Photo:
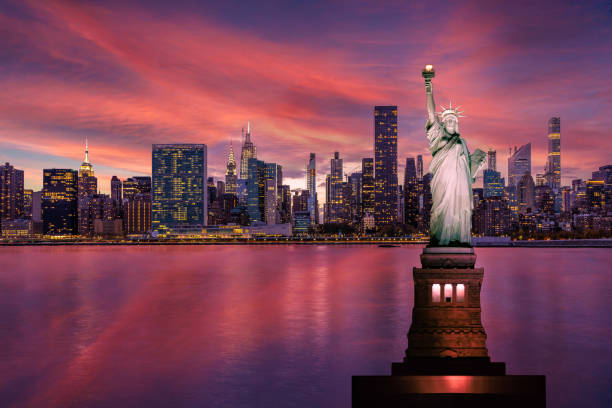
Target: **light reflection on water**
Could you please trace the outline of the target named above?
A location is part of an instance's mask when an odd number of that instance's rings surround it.
[[[99,406],[286,406],[290,407],[349,406],[351,375],[390,374],[390,363],[403,357],[412,308],[412,267],[419,264],[420,247],[382,248],[374,246],[263,246],[72,247],[5,247],[0,249],[0,406]],[[488,335],[487,345],[493,360],[506,362],[510,374],[546,374],[549,406],[611,406],[612,396],[609,385],[612,348],[609,312],[612,308],[609,249],[477,248],[477,265],[486,268],[482,294],[483,322]]]

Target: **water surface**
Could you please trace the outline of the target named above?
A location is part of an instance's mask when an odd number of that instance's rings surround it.
[[[245,407],[349,407],[351,375],[389,375],[391,362],[402,360],[410,321],[413,294],[412,267],[419,264],[420,247],[382,248],[374,246],[289,245],[229,246],[132,246],[0,247],[0,407],[114,407],[118,406]],[[612,374],[611,275],[611,249],[477,248],[477,265],[486,268],[482,294],[483,318],[489,352],[493,360],[506,362],[509,374],[546,374],[549,407],[612,407],[610,380]]]

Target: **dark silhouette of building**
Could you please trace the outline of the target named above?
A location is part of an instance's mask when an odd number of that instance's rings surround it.
[[[406,163],[404,181],[404,223],[414,228],[418,228],[419,210],[419,182],[417,178],[417,172],[415,164],[415,160],[412,156],[406,159]]]
[[[362,212],[361,217],[365,216],[365,214],[371,214],[373,215],[375,207],[374,178],[374,162],[373,158],[363,158],[362,162]]]
[[[16,169],[7,162],[4,166],[0,166],[0,220],[11,220],[23,217],[24,213],[24,209],[23,205],[24,201],[24,171]]]

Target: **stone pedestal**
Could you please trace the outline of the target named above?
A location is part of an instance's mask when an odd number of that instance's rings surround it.
[[[411,327],[408,333],[408,345],[403,362],[392,364],[392,376],[354,376],[352,384],[353,407],[395,407],[411,405],[422,407],[478,407],[482,406],[511,407],[521,404],[545,407],[545,376],[506,376],[505,364],[491,362],[486,346],[486,334],[481,321],[480,293],[484,272],[484,268],[475,268],[476,256],[472,248],[426,247],[421,256],[422,268],[413,268],[414,288],[414,304]]]

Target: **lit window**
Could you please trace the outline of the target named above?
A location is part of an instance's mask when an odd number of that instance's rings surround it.
[[[459,302],[464,302],[465,300],[465,288],[464,284],[457,284],[456,289],[456,301]]]
[[[432,287],[432,302],[440,302],[440,297],[441,289],[440,284],[433,284]]]
[[[452,300],[452,285],[450,284],[445,284],[444,287],[444,294],[445,302],[451,302]]]

